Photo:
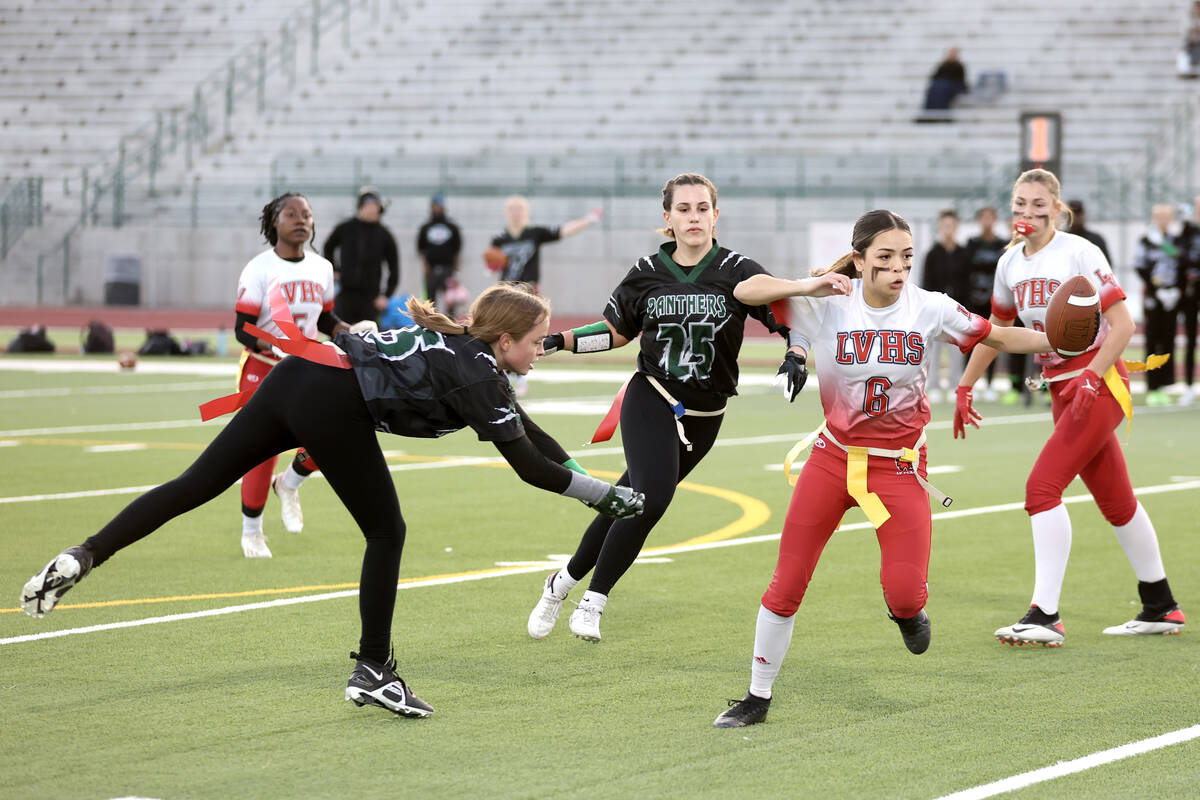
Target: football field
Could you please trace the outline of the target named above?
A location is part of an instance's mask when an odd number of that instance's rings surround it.
[[[118,798],[941,797],[1173,797],[1196,796],[1200,769],[1200,409],[1137,406],[1131,434],[1119,429],[1135,487],[1157,527],[1171,588],[1194,623],[1179,636],[1132,638],[1100,634],[1138,612],[1136,580],[1110,528],[1077,480],[1066,492],[1075,536],[1061,607],[1067,638],[1063,648],[1009,648],[991,634],[1024,614],[1032,586],[1033,556],[1022,491],[1029,468],[1051,428],[1048,406],[980,404],[985,427],[953,441],[950,404],[937,404],[929,430],[930,481],[956,499],[951,509],[935,508],[929,606],[934,642],[925,655],[911,656],[886,613],[878,578],[878,547],[862,513],[852,509],[826,549],[802,608],[765,725],[717,731],[712,719],[746,691],[757,607],[772,571],[789,494],[780,466],[790,446],[822,421],[814,386],[789,405],[766,388],[781,347],[751,343],[744,352],[742,395],[732,400],[716,447],[681,487],[639,560],[613,591],[596,645],[570,637],[564,615],[549,639],[533,641],[524,628],[545,576],[571,552],[592,515],[582,504],[527,487],[469,429],[436,441],[381,435],[408,527],[393,633],[398,671],[437,712],[427,720],[402,719],[342,699],[358,634],[357,593],[363,538],[323,478],[302,488],[304,532],[284,532],[274,496],[265,509],[272,560],[243,558],[237,486],[129,548],[93,572],[44,620],[32,620],[17,608],[20,586],[56,553],[87,538],[141,492],[182,472],[224,422],[200,423],[197,405],[233,391],[233,359],[143,359],[136,372],[118,373],[113,357],[0,359],[0,708],[0,794],[10,797]],[[557,356],[539,363],[523,405],[588,471],[613,478],[624,468],[619,441],[582,448],[634,361],[633,347],[604,358]]]

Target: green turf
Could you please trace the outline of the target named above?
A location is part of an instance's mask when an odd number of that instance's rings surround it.
[[[1069,635],[1063,649],[1009,649],[990,634],[1021,615],[1032,585],[1032,551],[1026,514],[1018,509],[935,520],[929,607],[935,636],[928,654],[911,657],[886,615],[878,582],[878,550],[870,530],[843,530],[828,546],[803,605],[767,724],[740,731],[714,730],[710,722],[747,684],[756,608],[774,564],[774,541],[669,555],[671,562],[636,564],[614,592],[596,646],[569,637],[564,623],[545,641],[531,641],[523,629],[545,571],[400,591],[393,633],[402,675],[438,710],[429,720],[403,720],[341,700],[357,635],[357,599],[350,597],[0,646],[0,760],[5,796],[209,798],[380,797],[935,797],[1197,724],[1199,634],[1129,640],[1099,634],[1136,613],[1135,581],[1110,529],[1090,502],[1069,505],[1076,535],[1061,609]],[[362,539],[323,479],[302,490],[306,527],[299,536],[283,532],[273,498],[266,511],[273,560],[243,559],[236,487],[118,555],[65,598],[69,604],[180,597],[161,603],[59,609],[42,621],[14,612],[19,586],[53,554],[92,533],[136,495],[0,502],[0,638],[320,594],[328,588],[202,600],[186,596],[356,584]],[[522,486],[506,468],[463,466],[395,472],[409,533],[401,576],[406,579],[490,569],[498,562],[535,561],[572,550],[590,515],[581,505]],[[180,472],[215,434],[213,424],[156,429],[0,435],[1,498],[155,484]],[[4,431],[195,419],[198,403],[232,390],[218,376],[0,372]],[[816,392],[805,391],[793,406],[753,388],[732,402],[719,445],[688,480],[762,501],[772,516],[744,537],[778,532],[790,493],[777,469],[790,442],[819,423]],[[930,463],[964,468],[931,476],[961,510],[1021,501],[1025,476],[1050,426],[1044,407],[980,406],[990,426],[956,443],[945,426],[952,406],[941,404],[930,430]],[[1018,797],[1188,797],[1200,778],[1200,745],[1193,741],[1024,789]],[[1197,479],[1198,411],[1139,408],[1126,449],[1136,487],[1166,486]],[[1187,612],[1200,615],[1200,492],[1190,489],[1142,496],[1159,532],[1171,583]],[[649,544],[675,545],[737,521],[742,511],[727,500],[683,489]],[[381,438],[398,467],[420,457],[496,455],[465,431],[439,441]],[[538,420],[590,469],[620,471],[621,456],[580,449],[597,418],[547,415]],[[529,399],[611,396],[614,385],[534,383]],[[769,373],[779,347],[755,344],[746,350],[751,372]],[[546,368],[628,365],[627,356],[591,359],[556,356]],[[88,453],[98,443],[145,443],[146,450]],[[69,388],[65,396],[13,396],[13,391]],[[147,387],[144,392],[94,393],[96,387]]]

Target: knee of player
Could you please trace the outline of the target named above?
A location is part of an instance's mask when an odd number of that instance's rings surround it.
[[[884,566],[881,570],[881,579],[885,600],[892,614],[900,618],[906,618],[914,616],[924,608],[928,595],[925,575],[917,565],[900,563]]]

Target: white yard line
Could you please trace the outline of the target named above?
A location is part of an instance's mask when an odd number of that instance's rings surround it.
[[[1200,738],[1200,724],[1116,747],[1064,762],[1023,773],[991,783],[946,795],[937,800],[981,800],[1093,768],[1166,747]]]

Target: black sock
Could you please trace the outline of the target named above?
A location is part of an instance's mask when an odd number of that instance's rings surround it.
[[[1148,613],[1157,616],[1172,610],[1177,606],[1169,587],[1167,578],[1154,582],[1138,582],[1138,593],[1143,605],[1143,613]]]

